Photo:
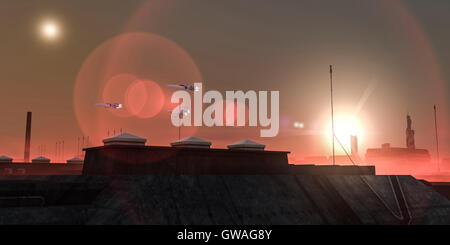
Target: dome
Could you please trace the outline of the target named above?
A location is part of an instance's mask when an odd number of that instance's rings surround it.
[[[67,163],[79,164],[83,164],[84,162],[84,160],[80,158],[76,157],[73,157],[73,158],[67,160]]]
[[[212,143],[209,141],[204,140],[199,138],[193,137],[191,136],[171,143],[171,146],[174,147],[194,148],[210,148],[210,147]]]
[[[231,150],[263,150],[265,149],[265,145],[258,143],[247,139],[229,145],[226,147]]]
[[[125,132],[105,139],[103,139],[103,142],[105,146],[110,145],[140,145],[144,146],[147,140],[144,138],[142,138]]]
[[[0,162],[4,163],[7,162],[9,163],[13,161],[13,159],[7,156],[3,155],[1,156],[0,157]]]
[[[32,159],[32,163],[50,163],[50,159],[42,156],[39,156],[39,157]]]

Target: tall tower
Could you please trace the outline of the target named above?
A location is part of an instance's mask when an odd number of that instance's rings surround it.
[[[25,141],[24,160],[24,162],[29,162],[30,160],[30,151],[31,133],[31,126],[32,112],[27,112],[26,130]]]
[[[352,135],[350,136],[351,144],[351,156],[353,157],[357,157],[358,155],[358,142],[357,137],[356,135]]]
[[[412,131],[412,121],[410,116],[408,113],[407,117],[407,121],[406,136],[406,145],[409,150],[415,150],[415,144],[414,135],[415,133],[413,129]]]

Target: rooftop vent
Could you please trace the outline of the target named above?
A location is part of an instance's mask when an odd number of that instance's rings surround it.
[[[241,150],[258,151],[262,151],[265,149],[265,145],[258,143],[247,139],[229,145],[226,147],[231,150]]]
[[[42,156],[39,156],[39,157],[32,159],[32,163],[50,163],[50,159],[47,158]]]
[[[69,164],[83,164],[84,160],[80,158],[74,157],[75,158],[68,159],[67,162]]]
[[[139,137],[128,133],[122,133],[105,139],[103,139],[103,142],[105,146],[112,145],[134,145],[132,146],[140,145],[144,146],[147,140],[144,138]]]
[[[192,137],[185,138],[171,143],[172,148],[173,147],[192,148],[210,148],[211,144],[211,142],[198,138],[194,137],[190,136]]]
[[[0,163],[10,163],[14,160],[13,159],[7,156],[3,155],[1,156],[0,157]]]

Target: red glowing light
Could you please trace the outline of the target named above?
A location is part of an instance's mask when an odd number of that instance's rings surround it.
[[[139,117],[144,118],[150,118],[156,116],[160,112],[164,105],[164,95],[162,90],[158,84],[154,82],[149,80],[145,81],[140,80],[136,81],[127,88],[126,95],[125,106],[130,113]]]

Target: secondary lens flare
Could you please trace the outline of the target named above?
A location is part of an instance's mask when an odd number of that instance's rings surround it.
[[[152,144],[160,144],[165,145],[178,138],[178,129],[170,124],[170,113],[159,113],[170,109],[170,95],[173,91],[169,89],[164,90],[170,82],[183,80],[194,81],[203,81],[202,76],[196,64],[187,52],[174,42],[168,39],[152,33],[133,32],[119,35],[100,44],[87,58],[80,69],[75,83],[74,94],[74,108],[78,124],[84,135],[89,135],[93,145],[102,145],[102,139],[108,137],[109,133],[123,129],[123,131],[151,139]],[[108,110],[92,107],[97,103],[119,103],[124,106],[119,110]],[[182,137],[194,135],[198,128],[194,127],[185,127],[182,131]]]

